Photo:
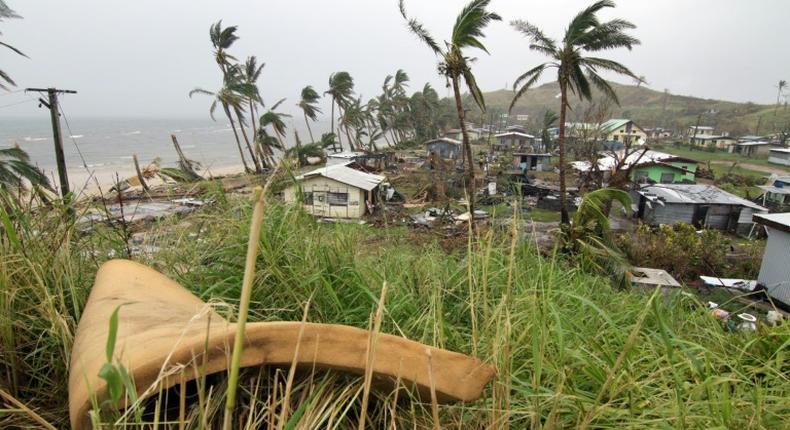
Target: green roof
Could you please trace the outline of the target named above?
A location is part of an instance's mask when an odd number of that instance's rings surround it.
[[[608,133],[621,127],[632,121],[628,119],[611,119],[599,125],[602,132]]]

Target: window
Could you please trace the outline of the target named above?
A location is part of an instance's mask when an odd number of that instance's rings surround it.
[[[674,181],[674,173],[668,172],[666,172],[661,174],[660,182],[666,184],[675,182]]]
[[[646,171],[637,171],[635,174],[635,182],[639,183],[643,183],[647,182],[648,176],[648,172]]]
[[[327,195],[328,197],[328,202],[330,206],[347,206],[348,202],[348,193],[329,192]]]
[[[309,205],[313,205],[313,193],[311,192],[304,192],[303,195],[303,200],[304,204]]]

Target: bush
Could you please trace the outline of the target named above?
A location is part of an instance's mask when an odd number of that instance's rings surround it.
[[[660,268],[668,271],[677,279],[687,281],[697,280],[700,275],[706,275],[733,278],[755,279],[758,273],[762,256],[762,243],[737,244],[738,258],[728,259],[728,250],[736,248],[734,240],[717,230],[704,229],[699,233],[693,225],[681,223],[672,226],[663,225],[655,231],[642,223],[632,235],[621,235],[618,239],[618,243],[630,262],[637,266]]]

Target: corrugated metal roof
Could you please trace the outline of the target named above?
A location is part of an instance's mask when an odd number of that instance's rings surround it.
[[[632,120],[624,119],[611,119],[602,123],[599,127],[600,131],[607,133],[628,124]]]
[[[530,139],[534,139],[534,136],[524,133],[513,131],[509,131],[511,132],[507,132],[496,134],[495,137],[515,136],[524,137]]]
[[[348,167],[344,164],[339,164],[320,168],[296,177],[297,181],[316,176],[321,176],[368,191],[373,189],[386,179],[384,176],[367,173],[354,169]]]
[[[752,202],[727,192],[711,185],[699,184],[662,184],[647,186],[637,192],[651,200],[659,199],[664,202],[668,203],[683,204],[707,204],[730,205],[738,205],[747,207],[761,211],[767,211],[767,209]]]
[[[755,214],[753,217],[755,222],[767,221],[772,224],[784,226],[790,230],[790,212],[785,213],[759,214]]]
[[[633,164],[638,165],[650,164],[663,161],[680,160],[685,160],[691,162],[696,162],[696,161],[670,154],[657,151],[640,149],[629,154],[621,168],[625,169]],[[598,166],[601,171],[608,171],[614,169],[618,161],[614,156],[610,155],[598,160]],[[586,161],[576,161],[571,164],[576,169],[582,171],[588,171],[591,167],[590,163]]]
[[[462,142],[458,140],[446,137],[442,137],[438,138],[429,140],[424,143],[425,145],[436,142],[445,142],[460,145]]]

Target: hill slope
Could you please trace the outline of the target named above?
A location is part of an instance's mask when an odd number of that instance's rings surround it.
[[[620,100],[620,106],[611,103],[608,118],[630,118],[644,127],[660,126],[676,129],[696,124],[698,116],[701,115],[700,125],[716,126],[717,132],[725,131],[735,135],[756,134],[765,134],[790,127],[790,109],[784,106],[779,107],[775,115],[773,105],[762,105],[751,103],[741,103],[676,95],[653,90],[644,86],[626,85],[611,82]],[[530,123],[537,125],[547,109],[559,112],[559,86],[555,83],[548,83],[528,91],[513,109],[512,114],[530,114]],[[486,104],[490,113],[498,114],[507,111],[514,93],[505,89],[485,93]],[[569,112],[568,121],[584,121],[584,109],[590,104],[580,102],[578,98],[571,97],[573,112]],[[594,100],[599,103],[604,99],[597,90],[594,94]]]

